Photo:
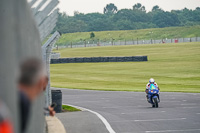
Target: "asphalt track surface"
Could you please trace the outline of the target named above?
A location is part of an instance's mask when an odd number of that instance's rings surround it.
[[[139,92],[110,91],[99,91],[85,90],[65,89],[61,89],[63,96],[63,103],[77,106],[86,108],[96,112],[103,116],[107,121],[116,133],[200,133],[200,94],[192,93],[175,93],[161,92],[160,95],[161,102],[159,104],[159,108],[152,108],[150,104],[146,101],[145,97],[145,93]],[[99,121],[89,123],[88,126],[93,127],[92,123],[97,124],[99,123],[99,127],[98,132],[104,133],[105,132],[107,133],[109,131],[105,131],[105,125],[101,123],[99,119],[94,118],[90,120]],[[82,133],[86,132],[89,133],[96,133],[93,131],[87,131],[79,129]],[[87,122],[82,126],[78,126],[83,128],[87,127]],[[70,117],[66,118],[62,117],[61,122],[66,119],[70,119]],[[96,116],[90,112],[86,112],[92,114],[92,118]],[[76,121],[73,125],[74,125],[76,129]],[[72,117],[72,114],[68,115]],[[76,117],[80,117],[77,114]]]

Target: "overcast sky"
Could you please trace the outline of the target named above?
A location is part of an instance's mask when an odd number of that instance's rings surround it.
[[[74,13],[74,11],[78,11],[82,13],[91,13],[96,12],[103,13],[103,9],[106,5],[110,3],[114,3],[117,7],[119,11],[119,9],[127,8],[131,9],[134,4],[139,3],[140,3],[145,6],[147,11],[150,11],[154,5],[158,5],[159,6],[166,11],[170,11],[173,9],[182,9],[186,7],[189,9],[195,9],[196,7],[200,7],[200,0],[60,0],[60,2],[58,6],[59,7],[61,12],[65,12],[69,15],[72,16]]]

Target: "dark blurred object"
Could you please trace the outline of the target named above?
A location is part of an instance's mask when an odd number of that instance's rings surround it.
[[[55,103],[57,106],[53,109],[57,112],[55,113],[61,113],[62,111],[62,94],[61,90],[51,90],[52,96],[52,103]]]
[[[47,108],[48,107],[44,108],[44,114],[47,116],[53,116],[51,117],[55,116],[56,112],[55,113],[54,107],[58,105],[55,104],[52,104],[52,105]]]
[[[29,114],[30,110],[31,102],[25,94],[21,91],[19,93],[19,107],[20,111],[21,125],[21,132],[23,133],[25,130],[28,123]]]
[[[54,108],[58,105],[56,103],[52,103],[51,106],[53,108]]]
[[[53,117],[53,115],[54,117],[56,113],[53,107],[49,106],[48,110],[49,108],[49,115]]]

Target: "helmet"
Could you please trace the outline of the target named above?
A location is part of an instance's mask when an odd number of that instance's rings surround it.
[[[150,84],[154,84],[155,80],[152,78],[150,78],[149,81]]]

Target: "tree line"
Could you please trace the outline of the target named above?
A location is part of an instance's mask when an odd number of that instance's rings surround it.
[[[80,13],[77,11],[74,12],[74,16],[69,16],[65,13],[60,13],[59,11],[58,21],[54,30],[54,31],[57,30],[61,33],[87,32],[94,31],[100,31],[123,30],[132,30],[139,29],[154,28],[158,28],[178,26],[188,26],[199,25],[200,23],[200,7],[198,7],[194,10],[192,10],[185,8],[181,10],[171,10],[170,12],[166,11],[165,11],[158,6],[157,5],[153,7],[151,11],[147,12],[145,8],[146,7],[139,3],[133,5],[132,9],[124,9],[118,10],[116,6],[112,3],[111,3],[106,5],[106,6],[103,10],[103,14],[101,13],[90,13],[86,14]]]

